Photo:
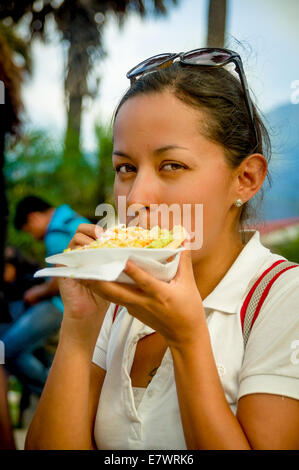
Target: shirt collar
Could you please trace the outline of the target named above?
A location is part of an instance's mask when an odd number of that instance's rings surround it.
[[[229,313],[237,313],[241,301],[246,292],[248,285],[258,270],[260,266],[262,266],[269,255],[270,250],[262,245],[259,232],[252,230],[245,230],[244,235],[246,244],[239,255],[225,275],[212,292],[204,299],[203,304],[204,308]]]

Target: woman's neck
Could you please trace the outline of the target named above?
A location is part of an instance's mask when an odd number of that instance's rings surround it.
[[[211,293],[225,275],[239,255],[245,245],[241,240],[238,232],[234,234],[223,236],[214,243],[212,247],[209,247],[209,252],[193,265],[194,276],[198,289],[203,300]]]

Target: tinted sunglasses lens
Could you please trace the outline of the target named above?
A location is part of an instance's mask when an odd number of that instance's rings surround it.
[[[199,65],[214,65],[221,64],[227,61],[231,57],[230,53],[224,51],[220,51],[214,50],[216,51],[201,50],[203,51],[196,51],[185,54],[182,58],[184,63],[188,64],[189,63],[194,65],[198,64]]]
[[[172,54],[161,54],[156,56],[155,56],[148,59],[142,62],[132,69],[127,73],[127,78],[130,78],[134,76],[138,76],[140,74],[144,73],[144,72],[153,68],[167,66],[169,65],[169,61],[176,55]]]

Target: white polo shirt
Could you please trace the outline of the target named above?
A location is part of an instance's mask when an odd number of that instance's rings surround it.
[[[217,286],[203,301],[215,360],[226,398],[233,412],[236,413],[238,399],[246,394],[259,393],[276,394],[299,399],[299,267],[287,271],[281,275],[271,288],[252,330],[244,353],[243,339],[240,318],[240,311],[248,290],[248,285],[255,280],[276,261],[284,258],[271,252],[261,244],[259,231],[245,231],[247,243],[229,270]],[[94,434],[97,447],[101,449],[186,449],[177,396],[171,351],[167,349],[160,366],[144,393],[138,406],[135,402],[131,383],[130,374],[137,343],[143,337],[155,331],[129,314],[125,307],[120,308],[114,324],[112,320],[115,305],[111,304],[108,310],[94,351],[93,362],[107,371],[100,398],[95,423]]]

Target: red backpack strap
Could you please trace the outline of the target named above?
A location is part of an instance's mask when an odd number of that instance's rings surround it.
[[[114,323],[117,313],[119,306],[120,305],[115,305],[114,313],[113,316],[112,323]]]
[[[284,260],[279,260],[274,263],[267,269],[266,269],[249,290],[241,309],[240,314],[244,343],[244,347],[246,346],[250,332],[259,314],[263,304],[273,284],[279,276],[288,270],[298,266],[298,264]]]

